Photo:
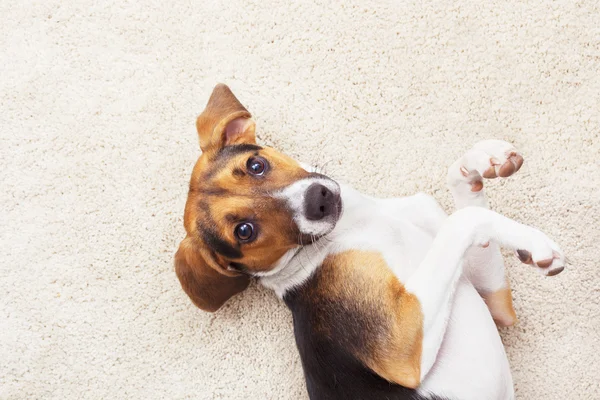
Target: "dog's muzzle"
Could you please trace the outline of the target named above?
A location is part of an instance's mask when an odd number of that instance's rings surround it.
[[[276,196],[285,200],[293,214],[293,218],[301,234],[319,237],[328,233],[334,228],[341,214],[342,210],[341,190],[337,182],[323,175],[317,174],[311,174],[311,176],[296,182],[279,192]]]
[[[306,190],[304,202],[304,214],[307,220],[312,221],[318,221],[337,214],[340,201],[340,194],[335,194],[327,187],[319,183],[314,183]]]

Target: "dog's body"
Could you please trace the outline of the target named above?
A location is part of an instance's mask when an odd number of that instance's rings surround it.
[[[203,155],[192,173],[185,222],[188,234],[176,256],[176,269],[183,287],[197,306],[213,312],[232,295],[246,288],[250,277],[256,277],[286,302],[294,317],[294,330],[311,399],[510,399],[514,397],[510,368],[494,322],[504,326],[514,324],[515,316],[498,243],[518,250],[520,260],[538,267],[545,275],[555,275],[564,269],[564,257],[557,245],[540,232],[489,211],[483,190],[483,178],[512,176],[520,167],[523,159],[510,144],[500,141],[482,141],[450,167],[447,180],[459,210],[448,217],[433,198],[422,194],[400,199],[375,199],[361,194],[270,150],[255,145],[253,124],[248,113],[225,86],[218,86],[197,123]]]
[[[286,276],[282,279],[277,275],[262,278],[261,282],[282,297],[293,313],[296,339],[303,361],[309,392],[314,399],[411,399],[431,398],[426,393],[440,394],[450,399],[512,399],[512,379],[502,344],[489,310],[469,280],[459,278],[453,300],[447,300],[450,315],[442,343],[427,343],[427,336],[421,339],[419,331],[421,318],[409,294],[405,301],[402,286],[394,287],[397,282],[408,282],[425,258],[435,237],[434,230],[443,224],[444,214],[430,196],[421,195],[395,200],[368,199],[350,188],[342,186],[343,215],[326,242],[305,247],[285,268],[297,271],[298,276]],[[416,392],[387,383],[400,380],[394,374],[416,376],[417,382],[403,381],[404,386],[416,387],[421,377],[411,374],[410,368],[416,364],[415,370],[420,371],[419,360],[414,357],[413,347],[423,346],[423,353],[439,354],[429,374],[422,374],[424,378]],[[439,222],[426,225],[431,218],[440,218]],[[439,268],[454,269],[453,265],[440,265]],[[389,362],[383,361],[387,357],[393,358]]]

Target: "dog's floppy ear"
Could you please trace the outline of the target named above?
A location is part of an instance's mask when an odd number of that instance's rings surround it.
[[[208,152],[215,149],[219,149],[226,145],[248,143],[255,144],[255,123],[252,119],[250,114],[232,93],[228,86],[224,84],[218,84],[213,91],[205,109],[197,119],[196,124],[201,148],[203,152]]]
[[[205,253],[195,242],[191,237],[187,237],[181,243],[175,257],[175,270],[182,287],[195,305],[205,311],[213,312],[217,310],[232,296],[246,289],[251,279],[244,275],[238,276],[229,276],[219,272],[218,267],[213,259],[208,261]]]

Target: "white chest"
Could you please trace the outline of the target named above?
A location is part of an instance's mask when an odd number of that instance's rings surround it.
[[[430,233],[413,224],[400,212],[391,209],[377,200],[373,200],[359,210],[355,208],[350,210],[353,214],[346,217],[336,229],[335,239],[336,245],[332,250],[332,254],[350,250],[361,250],[376,251],[380,253],[399,280],[405,282],[414,271],[422,260],[430,246],[433,239]]]

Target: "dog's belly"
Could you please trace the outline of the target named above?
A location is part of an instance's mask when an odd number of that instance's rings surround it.
[[[420,390],[447,397],[451,399],[504,400],[514,399],[513,383],[507,358],[495,324],[485,303],[469,281],[463,277],[457,288],[450,319],[444,339],[434,366],[422,383]],[[349,247],[376,250],[381,253],[389,267],[401,282],[406,282],[417,268],[425,256],[433,240],[432,234],[408,221],[402,215],[374,214],[360,231],[360,236],[356,237],[356,243],[348,242]]]
[[[503,345],[494,322],[484,301],[469,281],[464,276],[457,287],[450,319],[444,339],[434,366],[421,385],[421,390],[430,392],[453,399],[494,400],[508,400],[514,398],[513,385],[510,369]],[[411,224],[397,224],[398,232],[397,246],[389,247],[382,252],[390,267],[402,282],[406,282],[425,256],[433,240],[432,236],[422,229]]]
[[[457,288],[450,319],[444,339],[433,367],[422,383],[419,391],[427,391],[453,399],[494,400],[509,400],[514,398],[514,392],[511,372],[502,342],[498,334],[497,329],[485,304],[474,288],[467,280],[463,279]]]

